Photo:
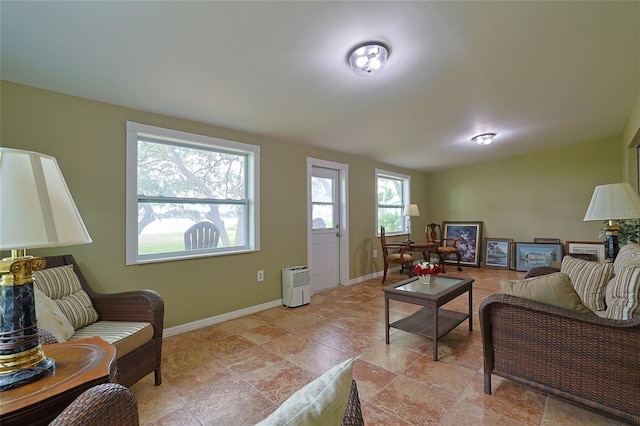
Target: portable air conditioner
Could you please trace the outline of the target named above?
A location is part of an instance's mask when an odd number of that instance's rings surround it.
[[[305,266],[297,266],[295,267],[283,268],[282,273],[283,299],[283,305],[289,307],[296,307],[310,303],[311,292],[309,268]]]

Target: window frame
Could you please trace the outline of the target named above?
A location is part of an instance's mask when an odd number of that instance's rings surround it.
[[[402,182],[402,206],[403,212],[406,205],[411,204],[410,196],[411,176],[376,168],[375,173],[375,220],[376,228],[375,235],[380,238],[380,220],[378,212],[380,208],[386,206],[378,203],[378,182],[379,178],[383,178],[401,180]],[[403,235],[407,235],[406,226],[403,219],[403,228],[399,231],[391,231],[385,230],[385,234],[388,236]],[[397,207],[394,204],[393,207]]]
[[[143,264],[187,259],[254,252],[260,250],[260,189],[259,185],[260,165],[260,147],[233,141],[127,121],[126,126],[126,167],[125,246],[125,259],[127,265]],[[140,200],[159,199],[168,203],[176,199],[169,197],[155,197],[151,196],[139,197],[137,193],[138,175],[138,143],[141,138],[146,142],[154,141],[196,149],[201,148],[208,151],[212,151],[237,153],[246,156],[246,199],[239,202],[235,200],[225,200],[232,204],[246,204],[247,245],[209,249],[209,250],[171,252],[144,254],[139,254],[138,223],[138,208]],[[203,197],[202,200],[212,201]],[[198,198],[190,201],[197,202]]]

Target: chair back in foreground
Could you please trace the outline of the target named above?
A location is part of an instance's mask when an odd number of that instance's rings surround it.
[[[51,422],[48,426],[135,426],[139,425],[138,405],[135,396],[129,389],[122,385],[113,383],[108,383],[95,386],[87,390],[80,395]]]

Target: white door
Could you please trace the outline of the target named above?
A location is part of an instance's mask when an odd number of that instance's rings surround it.
[[[340,179],[339,170],[322,167],[312,166],[310,190],[311,234],[311,261],[310,272],[313,293],[335,287],[339,284],[340,272],[339,268],[340,246],[339,242],[340,238]]]

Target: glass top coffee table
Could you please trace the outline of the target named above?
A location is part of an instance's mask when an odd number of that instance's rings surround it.
[[[439,274],[429,285],[423,284],[415,277],[384,287],[385,304],[386,344],[389,344],[389,332],[391,327],[430,338],[433,342],[433,360],[438,361],[438,353],[437,349],[438,339],[444,336],[468,318],[469,331],[472,331],[472,284],[474,280],[470,278],[443,277]],[[389,324],[389,299],[423,306],[424,307],[406,318],[404,318]],[[468,291],[468,314],[439,308],[443,305],[461,295]]]

